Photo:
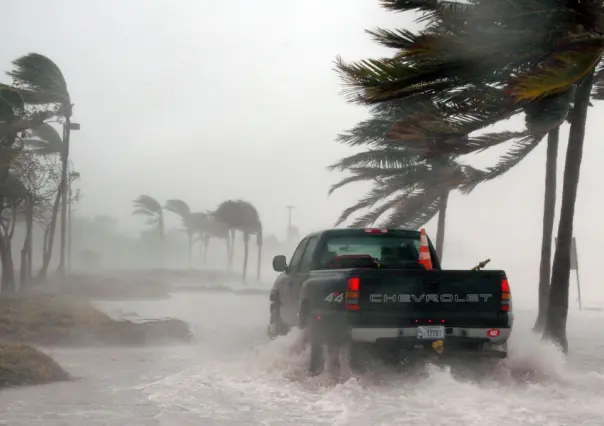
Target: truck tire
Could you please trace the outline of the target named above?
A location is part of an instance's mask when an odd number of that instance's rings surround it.
[[[267,329],[267,333],[270,339],[272,340],[279,336],[287,335],[290,329],[283,321],[280,316],[278,304],[272,304],[270,311],[271,311],[270,315],[269,324]]]

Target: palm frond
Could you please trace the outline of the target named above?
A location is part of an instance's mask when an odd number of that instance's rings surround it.
[[[35,127],[29,132],[31,138],[23,139],[22,141],[25,146],[31,149],[35,152],[42,155],[47,154],[61,153],[64,148],[62,138],[54,127],[48,123],[44,123]]]
[[[191,210],[187,203],[180,199],[172,199],[167,201],[164,207],[165,209],[174,213],[184,219],[186,218],[190,218],[191,214]]]
[[[13,61],[13,69],[7,73],[14,81],[17,87],[25,89],[28,95],[25,100],[26,102],[37,103],[55,103],[68,106],[71,102],[66,81],[59,67],[51,60],[47,57],[43,55],[35,53],[31,53],[20,57]]]
[[[542,138],[536,138],[532,136],[526,136],[513,143],[512,147],[504,154],[499,159],[495,166],[490,167],[485,170],[484,176],[480,179],[482,182],[495,179],[511,169],[521,162],[538,145]]]
[[[353,205],[344,210],[336,222],[334,226],[338,226],[347,220],[351,215],[360,210],[365,208],[369,208],[381,201],[392,195],[396,191],[392,188],[385,185],[383,185],[372,188],[366,196]]]
[[[449,192],[445,189],[439,188],[434,188],[429,190],[412,194],[402,200],[394,208],[390,216],[380,224],[380,227],[393,228],[400,228],[416,229],[422,226],[435,216],[438,212],[442,203],[443,195]]]
[[[149,214],[147,213],[143,213],[138,209],[141,209],[154,215],[162,215],[163,210],[161,204],[154,198],[148,195],[143,194],[133,201],[134,206],[136,210],[133,214]]]

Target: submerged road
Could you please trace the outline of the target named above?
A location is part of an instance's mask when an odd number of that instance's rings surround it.
[[[196,340],[188,346],[165,347],[89,349],[47,349],[71,373],[79,378],[75,381],[42,386],[0,391],[0,424],[14,426],[43,426],[206,425],[271,425],[278,426],[297,425],[407,425],[598,425],[604,425],[604,362],[604,314],[597,312],[570,313],[568,333],[572,352],[568,361],[550,348],[544,346],[529,332],[533,313],[517,312],[517,326],[510,347],[511,357],[489,378],[480,384],[455,380],[446,369],[430,368],[427,377],[411,378],[387,370],[335,382],[327,377],[307,378],[305,374],[307,354],[301,349],[297,332],[269,343],[265,335],[267,315],[266,296],[202,293],[188,294],[180,293],[165,301],[104,303],[99,305],[110,313],[117,310],[137,312],[142,317],[174,316],[190,323]]]

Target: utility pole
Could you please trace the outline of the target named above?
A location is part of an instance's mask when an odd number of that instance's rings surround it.
[[[293,232],[292,231],[292,211],[295,207],[296,206],[289,205],[285,207],[288,211],[288,219],[287,238],[287,242],[291,242]]]
[[[70,134],[71,130],[80,130],[80,123],[71,123],[71,110],[66,115],[63,127],[63,141],[62,164],[61,183],[60,187],[61,193],[61,227],[60,254],[59,273],[62,277],[66,275],[66,256],[67,230],[68,190],[68,166],[70,142]]]

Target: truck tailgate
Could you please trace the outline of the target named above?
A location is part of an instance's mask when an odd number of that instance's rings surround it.
[[[360,281],[359,296],[359,309],[356,313],[355,325],[383,327],[388,326],[400,327],[405,325],[430,323],[452,325],[456,323],[466,325],[495,325],[507,320],[507,316],[501,312],[501,281],[506,279],[503,271],[437,270],[427,271],[419,269],[383,270],[355,270],[352,275],[358,276]]]

